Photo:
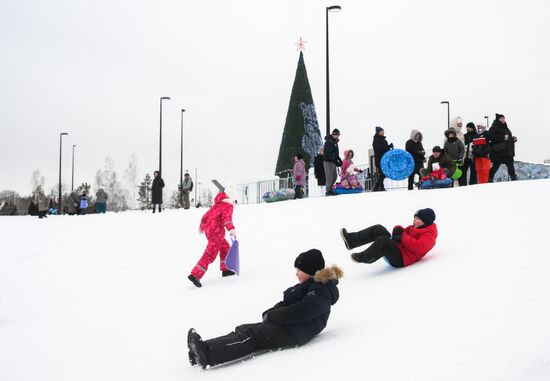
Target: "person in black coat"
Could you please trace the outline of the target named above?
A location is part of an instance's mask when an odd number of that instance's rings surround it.
[[[153,208],[153,213],[155,213],[157,204],[159,212],[161,212],[161,206],[163,202],[163,189],[165,185],[163,180],[160,175],[160,171],[154,171],[154,179],[152,183],[152,201],[151,201]]]
[[[518,180],[515,171],[513,158],[515,155],[515,142],[518,140],[512,134],[506,123],[505,116],[497,113],[494,121],[488,132],[489,143],[491,151],[490,158],[492,165],[489,174],[489,182],[492,182],[494,176],[501,164],[505,164],[507,167],[509,175],[512,181]]]
[[[342,161],[339,156],[339,151],[338,144],[340,135],[340,131],[338,129],[334,129],[330,136],[326,136],[325,139],[323,159],[323,163],[326,180],[326,195],[335,195],[332,191],[332,187],[336,181],[337,177],[337,169],[335,168],[342,166]]]
[[[393,148],[393,144],[388,144],[386,140],[384,128],[376,126],[375,130],[375,134],[373,138],[373,147],[375,159],[375,164],[377,171],[377,179],[372,191],[385,191],[383,182],[385,178],[385,176],[381,169],[381,160],[383,155],[388,151]]]
[[[235,330],[227,335],[204,341],[193,328],[188,331],[189,362],[193,365],[198,365],[204,368],[228,362],[244,357],[261,350],[269,350],[304,345],[325,328],[331,311],[331,306],[337,302],[339,297],[338,281],[343,275],[343,271],[336,266],[325,268],[325,263],[321,252],[314,248],[299,255],[294,262],[299,283],[285,291],[283,295],[283,300],[262,314],[263,322],[237,326]]]
[[[425,157],[425,151],[422,143],[423,137],[421,132],[415,129],[411,131],[410,139],[406,143],[405,147],[406,151],[412,155],[414,162],[414,168],[413,173],[409,176],[408,181],[408,190],[413,190],[414,178],[417,173],[420,179],[420,169],[422,169],[426,160]]]
[[[473,140],[478,137],[475,124],[473,122],[469,122],[466,126],[467,132],[464,136],[465,153],[464,158],[462,170],[464,179],[464,185],[466,185],[467,173],[469,169],[470,172],[469,181],[469,185],[477,184],[477,174],[475,165],[475,161]]]
[[[315,177],[317,180],[318,186],[325,186],[326,184],[326,179],[323,161],[324,147],[321,147],[318,154],[314,159],[314,173]]]

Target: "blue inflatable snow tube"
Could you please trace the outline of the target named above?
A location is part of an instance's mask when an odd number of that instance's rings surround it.
[[[385,176],[393,180],[402,180],[407,178],[413,173],[414,169],[414,161],[412,155],[408,152],[404,150],[400,149],[393,149],[388,151],[382,156],[381,163],[381,169]]]

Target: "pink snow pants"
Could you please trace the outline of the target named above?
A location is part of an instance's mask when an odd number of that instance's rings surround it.
[[[191,272],[197,279],[201,279],[207,270],[210,264],[214,262],[219,252],[220,258],[220,271],[226,271],[227,269],[225,263],[226,257],[230,248],[229,243],[225,239],[225,234],[221,236],[218,235],[208,238],[208,243],[206,248],[201,258]]]

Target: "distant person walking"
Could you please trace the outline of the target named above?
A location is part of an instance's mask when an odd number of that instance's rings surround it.
[[[466,181],[468,178],[468,169],[469,171],[469,185],[477,184],[477,174],[475,165],[474,148],[474,139],[478,137],[475,124],[473,122],[469,122],[466,127],[467,131],[464,137],[465,139],[465,153],[464,157],[463,166],[464,185],[467,185]]]
[[[72,190],[69,196],[68,205],[68,213],[69,215],[73,215],[77,214],[79,206],[79,202],[78,197],[76,191]]]
[[[85,192],[84,192],[80,200],[80,205],[81,215],[85,215],[87,211],[88,205],[89,205],[87,196]]]
[[[37,197],[38,210],[38,214],[39,218],[47,218],[47,214],[49,209],[49,201],[48,197],[46,197],[42,190],[40,190]]]
[[[420,173],[420,169],[422,169],[426,160],[425,157],[425,151],[422,142],[423,138],[422,134],[419,130],[413,129],[410,135],[410,139],[406,143],[405,147],[406,151],[412,155],[414,162],[414,168],[413,173],[409,176],[408,181],[408,190],[413,190],[414,180],[415,175],[421,177]]]
[[[162,210],[163,196],[163,189],[165,185],[163,180],[160,175],[160,171],[154,171],[154,178],[152,184],[152,201],[153,213],[155,213],[157,204],[158,206],[159,214]]]
[[[340,135],[340,131],[338,129],[334,129],[331,134],[325,137],[324,151],[323,160],[324,170],[326,178],[326,195],[335,195],[332,191],[332,187],[336,181],[337,177],[337,167],[341,166],[342,161],[339,156],[339,151],[338,144]]]
[[[190,207],[190,201],[189,197],[190,193],[193,189],[193,183],[192,179],[189,174],[190,173],[185,173],[184,178],[183,185],[182,183],[183,203],[183,208],[185,209],[189,209]]]
[[[373,191],[385,191],[384,182],[385,176],[381,168],[381,160],[383,155],[388,151],[394,147],[393,144],[387,144],[384,128],[377,126],[375,129],[375,133],[372,144],[374,152],[375,160],[375,164],[377,171],[376,182],[372,190]]]
[[[107,204],[108,196],[106,192],[101,188],[96,192],[96,205],[95,203],[96,209],[96,213],[105,213],[107,209]]]
[[[304,197],[304,189],[306,182],[306,176],[305,163],[301,154],[297,154],[294,158],[293,173],[293,178],[295,186],[295,199],[300,199]]]
[[[492,164],[489,174],[489,182],[492,182],[495,174],[501,165],[503,164],[507,165],[508,173],[512,181],[518,180],[517,178],[514,166],[515,146],[517,139],[511,132],[506,123],[505,116],[497,113],[494,121],[488,132],[488,136],[491,150],[490,157]]]

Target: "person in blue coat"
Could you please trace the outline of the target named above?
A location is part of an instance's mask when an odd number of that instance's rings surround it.
[[[338,281],[343,275],[342,270],[336,266],[325,268],[325,263],[321,252],[315,248],[299,254],[294,263],[299,283],[287,289],[283,295],[283,300],[261,314],[263,321],[258,323],[240,325],[232,332],[223,336],[204,341],[195,329],[191,328],[188,333],[189,362],[193,365],[199,365],[204,369],[210,366],[214,366],[241,358],[261,350],[269,350],[304,345],[326,327],[332,307],[339,299]]]

